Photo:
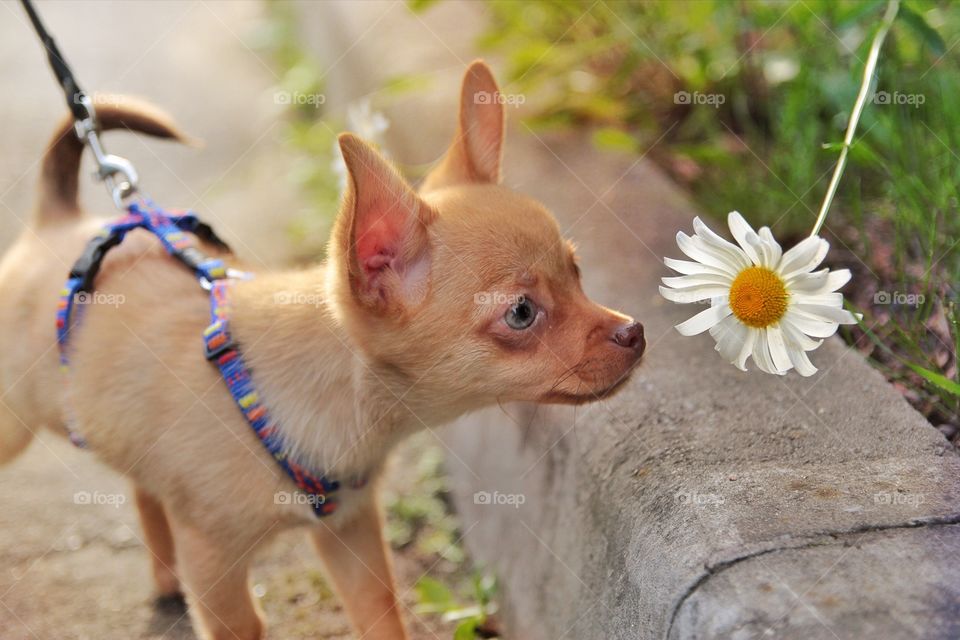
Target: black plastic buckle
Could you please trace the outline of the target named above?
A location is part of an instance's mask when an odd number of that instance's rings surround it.
[[[123,234],[114,231],[106,235],[97,236],[88,241],[81,256],[77,259],[71,269],[69,278],[78,278],[82,281],[78,291],[91,291],[97,274],[108,251],[122,242]]]
[[[214,246],[219,249],[232,254],[232,250],[226,242],[219,237],[210,225],[201,221],[195,215],[191,215],[182,219],[178,224],[182,230],[193,234],[203,242]]]

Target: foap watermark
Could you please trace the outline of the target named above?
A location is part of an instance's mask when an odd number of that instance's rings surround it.
[[[874,495],[874,503],[880,505],[888,505],[907,506],[913,508],[918,508],[925,500],[923,495],[913,493],[901,492],[879,492]]]
[[[96,94],[96,106],[108,106],[117,108],[136,102],[128,96],[121,94]],[[76,92],[71,98],[72,104],[84,105],[84,99],[92,100],[92,97],[82,92]]]
[[[474,95],[474,103],[482,105],[485,104],[498,104],[512,106],[519,106],[525,103],[526,99],[524,94],[506,94],[499,92],[478,91]]]
[[[313,494],[300,491],[279,491],[274,494],[274,503],[280,505],[307,505],[312,507],[318,505],[324,505],[327,497],[323,494]]]
[[[699,294],[695,292],[686,292],[682,290],[672,290],[670,293],[670,300],[676,303],[685,304],[698,304],[710,306],[717,297],[712,298],[704,298]],[[717,296],[720,298],[723,296]]]
[[[493,291],[489,292],[480,292],[475,294],[474,299],[475,304],[480,305],[502,305],[507,304],[511,305],[521,303],[524,299],[524,294],[511,294],[500,292]]]
[[[726,102],[726,95],[718,93],[707,93],[696,91],[692,92],[684,91],[679,91],[674,94],[674,103],[678,105],[707,105],[718,108]]]
[[[279,105],[292,106],[306,106],[319,107],[325,104],[326,100],[325,94],[321,93],[308,93],[296,91],[278,91],[274,93],[274,102]]]
[[[526,498],[524,494],[516,494],[502,493],[498,491],[489,492],[485,491],[478,491],[473,494],[474,504],[479,505],[487,505],[498,506],[502,505],[511,506],[518,509],[526,502]]]
[[[719,506],[725,504],[725,499],[721,494],[707,493],[701,493],[697,491],[689,491],[683,490],[678,492],[675,496],[676,501],[681,505],[702,506]]]
[[[275,304],[282,305],[298,305],[319,307],[323,305],[324,298],[321,294],[298,291],[281,291],[273,294],[273,300]]]
[[[879,91],[874,94],[873,101],[875,105],[906,105],[918,108],[925,103],[926,99],[925,94],[919,93],[913,94],[896,91],[892,92],[883,91]]]
[[[874,305],[884,305],[905,306],[917,308],[925,303],[926,298],[924,294],[909,293],[898,291],[892,291],[880,290],[875,293],[873,300]]]
[[[83,505],[105,505],[117,508],[125,504],[127,499],[125,494],[119,493],[106,493],[98,491],[91,492],[87,491],[81,491],[74,494],[73,499],[74,504]]]
[[[98,305],[118,307],[125,303],[125,296],[121,294],[106,293],[97,291],[88,292],[82,291],[75,294],[73,300],[74,304],[81,305]]]

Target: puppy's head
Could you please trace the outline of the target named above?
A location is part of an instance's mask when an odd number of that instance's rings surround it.
[[[354,136],[344,133],[339,141],[351,179],[330,241],[329,285],[336,310],[357,346],[384,371],[441,403],[466,409],[500,400],[578,403],[604,397],[619,388],[639,360],[645,346],[641,324],[588,300],[581,287],[579,270],[572,245],[563,239],[554,217],[538,202],[499,185],[504,116],[498,89],[489,69],[479,61],[468,69],[463,83],[458,134],[443,160],[426,179],[418,195],[375,150]]]

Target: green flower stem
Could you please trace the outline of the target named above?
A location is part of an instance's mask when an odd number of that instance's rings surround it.
[[[871,95],[870,86],[876,67],[880,50],[899,10],[899,0],[889,0],[881,25],[874,38],[870,49],[858,95],[849,119],[841,151],[833,174],[811,235],[816,237],[823,226],[830,206],[834,198],[845,167],[849,150],[861,115],[866,102]]]

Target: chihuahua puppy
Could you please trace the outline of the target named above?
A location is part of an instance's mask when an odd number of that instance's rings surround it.
[[[255,640],[264,635],[262,619],[247,583],[252,550],[285,528],[307,526],[357,634],[367,640],[406,638],[376,499],[376,483],[390,448],[407,435],[499,401],[582,403],[608,396],[622,385],[644,350],[642,326],[630,318],[589,301],[582,290],[575,254],[544,205],[499,185],[505,115],[491,70],[479,60],[468,68],[462,86],[458,132],[445,156],[416,192],[374,148],[349,133],[338,138],[350,177],[323,265],[301,270],[261,274],[232,286],[231,330],[260,393],[296,461],[338,479],[368,478],[367,484],[343,482],[336,513],[318,519],[309,505],[276,497],[297,489],[260,442],[230,396],[218,371],[203,356],[201,333],[209,321],[209,300],[192,275],[164,252],[154,236],[138,229],[107,256],[97,280],[97,294],[119,304],[88,304],[72,331],[66,384],[58,363],[54,325],[57,295],[73,260],[105,221],[84,215],[76,202],[81,147],[68,120],[58,130],[43,161],[39,200],[32,222],[0,262],[0,462],[12,459],[42,425],[62,433],[68,423],[85,439],[91,452],[132,480],[158,596],[185,594],[196,633],[208,640]],[[169,119],[155,109],[126,100],[97,103],[101,126],[183,139]]]

